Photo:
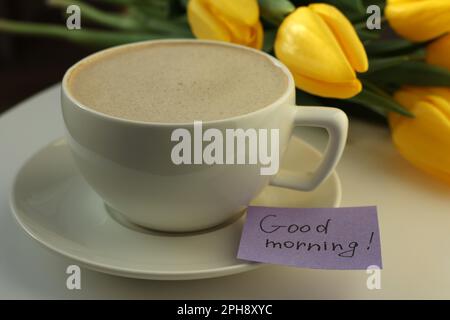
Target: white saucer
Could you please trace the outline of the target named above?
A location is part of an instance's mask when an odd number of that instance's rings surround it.
[[[152,232],[128,225],[115,219],[107,213],[102,201],[83,180],[74,164],[65,140],[59,139],[44,148],[32,157],[21,169],[16,177],[11,198],[11,205],[16,219],[22,228],[33,238],[53,251],[75,260],[77,264],[102,272],[128,277],[149,279],[172,280],[207,278],[228,275],[253,269],[263,264],[237,260],[236,255],[245,215],[225,226],[194,234],[176,235]],[[268,187],[254,200],[253,205],[295,207],[338,207],[341,197],[341,186],[337,174],[333,173],[319,188],[312,192],[307,193],[273,187]],[[295,169],[301,164],[303,170],[313,170],[320,159],[320,153],[294,136],[291,140],[282,168]]]

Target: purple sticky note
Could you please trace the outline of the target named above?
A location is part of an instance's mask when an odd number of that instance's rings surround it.
[[[286,208],[264,207],[249,207],[240,243],[238,254],[239,259],[307,268],[324,269],[366,269],[370,266],[377,266],[382,269],[380,238],[376,206],[366,207],[332,208]]]

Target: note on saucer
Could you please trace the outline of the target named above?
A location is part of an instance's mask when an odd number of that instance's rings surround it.
[[[370,267],[382,268],[381,250],[377,211],[376,206],[339,208],[283,208],[250,206],[248,210],[237,257],[243,260],[318,269],[366,269]]]

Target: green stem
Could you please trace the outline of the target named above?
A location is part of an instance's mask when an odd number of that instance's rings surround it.
[[[421,48],[413,52],[409,55],[409,60],[414,61],[421,61],[425,60],[426,56],[426,50],[423,48]]]
[[[369,69],[365,74],[365,75],[381,70],[389,68],[394,67],[408,61],[412,60],[412,56],[406,55],[402,55],[404,56],[397,56],[382,58],[375,58],[369,59]]]
[[[295,6],[288,0],[258,0],[260,11],[261,17],[268,22],[275,26],[279,26],[286,16],[295,10]]]
[[[128,33],[87,29],[75,30],[69,30],[65,27],[50,24],[30,23],[10,21],[11,20],[0,19],[0,32],[4,32],[25,35],[32,35],[63,39],[69,41],[82,44],[94,45],[100,47],[107,47],[127,43],[147,40],[158,39],[163,37],[162,35],[139,33]]]
[[[92,21],[109,27],[129,31],[147,31],[160,33],[177,35],[179,37],[190,37],[191,35],[187,27],[177,25],[169,21],[152,17],[145,17],[137,19],[131,14],[128,15],[108,13],[100,10],[81,1],[73,0],[49,0],[48,3],[56,7],[60,7],[64,8],[73,4],[79,6],[83,17]],[[133,8],[130,8],[129,12],[133,13]]]
[[[402,86],[403,85],[428,86],[450,86],[450,71],[442,67],[428,64],[422,61],[413,60],[409,60],[395,66],[378,70],[377,71],[359,75],[361,79],[368,79],[374,82],[384,85]]]
[[[169,20],[160,18],[155,16],[150,17],[143,11],[138,7],[133,6],[128,8],[128,11],[130,15],[134,20],[139,21],[141,25],[145,26],[145,28],[151,30],[171,34],[177,34],[183,37],[192,37],[189,26],[187,20],[177,19],[173,19]]]
[[[391,97],[388,93],[378,86],[372,82],[368,80],[363,80],[362,82],[364,87],[373,92],[377,94],[386,98],[391,99]]]
[[[364,21],[353,24],[353,27],[357,30],[365,29],[366,27],[366,20],[364,20]]]
[[[377,30],[371,31],[372,30],[358,29],[360,30],[356,30],[358,35],[359,36],[361,40],[365,41],[370,40],[374,40],[379,39],[380,35],[380,34]]]
[[[365,49],[369,56],[387,56],[387,57],[395,55],[409,54],[413,53],[417,50],[422,49],[425,45],[422,43],[413,43],[407,40],[401,39],[391,39],[387,40],[383,39],[381,40],[371,41],[365,45]]]
[[[358,95],[347,100],[357,103],[365,106],[380,114],[385,115],[389,112],[395,112],[408,117],[414,117],[414,115],[402,106],[395,101],[393,99],[390,95],[380,94],[371,90],[366,86]]]

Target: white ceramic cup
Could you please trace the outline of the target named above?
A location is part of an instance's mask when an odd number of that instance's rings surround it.
[[[209,43],[221,46],[231,46],[263,56],[284,72],[288,80],[287,89],[275,102],[254,112],[221,120],[203,122],[203,129],[216,128],[222,131],[235,128],[250,129],[279,129],[279,151],[281,160],[295,126],[313,126],[325,128],[329,134],[329,142],[321,162],[314,173],[280,171],[274,176],[260,174],[261,164],[229,165],[214,164],[176,165],[171,161],[171,151],[175,143],[171,141],[171,133],[178,128],[185,128],[192,132],[194,123],[152,123],[127,120],[100,113],[78,102],[71,93],[68,86],[68,77],[79,65],[113,50],[119,50],[125,46],[115,47],[93,54],[73,66],[66,72],[62,84],[62,109],[68,143],[78,166],[85,179],[104,201],[109,208],[135,224],[160,231],[183,232],[199,230],[218,225],[243,212],[254,197],[268,184],[305,191],[312,190],[328,177],[335,167],[343,151],[346,140],[348,123],[346,115],[339,109],[320,107],[299,107],[295,105],[295,85],[291,73],[280,61],[260,51],[222,42],[191,40],[159,40],[152,43],[167,41],[181,43]],[[129,48],[149,44],[149,42],[124,45]]]

